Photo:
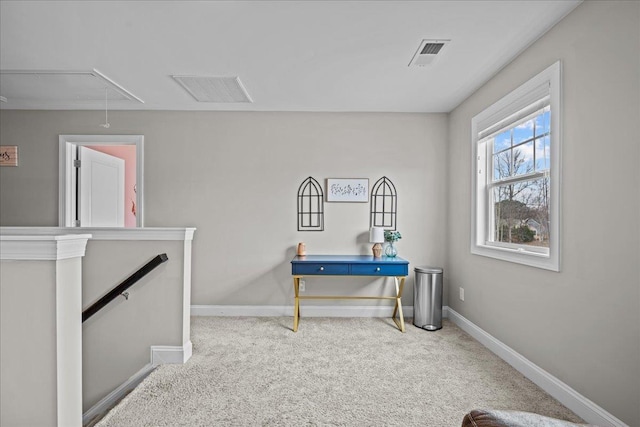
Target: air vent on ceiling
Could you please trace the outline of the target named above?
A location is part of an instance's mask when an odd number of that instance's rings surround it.
[[[441,55],[441,51],[444,46],[450,42],[450,40],[422,40],[420,45],[409,64],[409,66],[425,66],[431,64],[435,60],[438,55]]]
[[[224,103],[252,103],[252,100],[238,77],[216,77],[194,76],[187,76],[173,75],[172,77],[188,92],[199,102]]]

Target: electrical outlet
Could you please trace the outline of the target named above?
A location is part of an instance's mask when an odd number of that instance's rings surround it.
[[[305,286],[306,284],[304,280],[300,280],[299,283],[299,291],[301,292],[305,292]]]
[[[459,288],[459,299],[462,301],[466,300],[465,299],[464,292],[464,288],[460,287]]]

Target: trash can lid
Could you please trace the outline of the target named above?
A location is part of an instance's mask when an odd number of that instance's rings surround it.
[[[443,273],[443,269],[439,267],[421,266],[417,266],[419,267],[415,267],[414,271],[416,272],[423,273],[429,273],[434,274]]]

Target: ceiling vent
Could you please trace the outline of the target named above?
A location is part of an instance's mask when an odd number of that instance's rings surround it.
[[[422,67],[430,64],[440,55],[442,50],[444,46],[450,42],[450,40],[422,40],[420,45],[409,64],[409,66],[418,66]]]
[[[193,76],[184,76],[174,75],[173,78],[192,96],[199,102],[220,103],[252,103],[253,101],[248,94],[242,83],[238,77],[215,77]]]

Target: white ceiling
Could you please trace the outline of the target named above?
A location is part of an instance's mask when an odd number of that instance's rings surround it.
[[[108,85],[109,109],[275,111],[449,112],[579,4],[581,0],[445,1],[308,1],[84,1],[0,1],[0,94],[8,100],[0,103],[2,109],[104,109],[105,89]],[[239,77],[254,103],[204,103],[196,101],[171,75]],[[408,67],[422,39],[451,39],[430,66]],[[49,70],[78,72],[80,90],[72,79],[57,75],[33,84],[34,75],[7,74],[11,70]],[[144,102],[123,96],[94,74],[94,70]],[[87,74],[95,76],[92,84],[87,83]]]

